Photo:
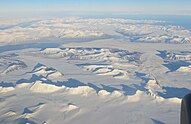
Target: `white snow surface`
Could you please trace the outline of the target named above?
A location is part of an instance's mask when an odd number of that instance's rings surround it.
[[[184,95],[191,92],[191,31],[179,26],[168,26],[162,25],[163,21],[147,20],[138,20],[107,18],[101,19],[75,18],[66,18],[44,19],[40,18],[32,19],[9,21],[0,21],[0,123],[7,124],[91,124],[161,124],[165,123],[170,124],[179,124],[180,106],[181,100]]]
[[[24,22],[18,23],[18,20],[12,21],[13,25],[10,20],[6,23],[2,20],[1,22],[2,28],[0,28],[0,43],[5,42],[13,42],[34,41],[44,39],[62,40],[65,39],[80,39],[87,40],[111,38],[122,37],[132,42],[152,42],[156,43],[160,42],[167,43],[191,43],[191,31],[179,26],[171,26],[173,25],[165,26],[159,24],[165,22],[160,21],[150,20],[141,20],[119,19],[110,18],[102,19],[95,19],[73,18],[56,18],[52,19],[36,19],[29,21],[29,19]]]

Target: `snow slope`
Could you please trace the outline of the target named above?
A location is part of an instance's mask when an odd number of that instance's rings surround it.
[[[149,20],[141,20],[119,19],[110,18],[102,19],[95,19],[73,18],[55,18],[53,19],[35,19],[31,21],[18,23],[18,20],[15,21],[15,24],[11,24],[7,23],[7,24],[3,21],[1,22],[0,27],[0,43],[7,42],[13,43],[17,42],[30,41],[34,41],[46,39],[46,40],[51,39],[56,40],[61,39],[59,40],[74,39],[79,39],[88,41],[89,40],[99,39],[116,38],[124,38],[132,42],[138,42],[171,43],[191,43],[191,31],[179,26],[171,26],[173,25],[165,26],[161,24],[165,23],[161,21]]]
[[[106,19],[59,18],[55,19],[41,19],[25,25],[19,23],[18,25],[10,23],[7,28],[0,29],[0,123],[17,124],[76,124],[80,123],[103,124],[161,124],[165,123],[170,124],[179,124],[179,119],[181,98],[186,94],[191,92],[190,77],[191,56],[190,31],[178,26],[164,26],[159,24],[164,22],[149,20],[138,20],[116,19],[112,18]],[[6,26],[6,22],[0,25]],[[43,39],[47,37],[47,41]]]

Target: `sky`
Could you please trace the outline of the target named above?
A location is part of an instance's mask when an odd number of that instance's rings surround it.
[[[91,14],[95,13],[100,14],[106,13],[104,14],[156,14],[161,15],[159,14],[166,15],[191,15],[191,0],[0,0],[0,13],[1,15],[6,14],[13,14],[11,15],[20,14],[27,14],[34,13],[38,14],[43,13],[68,13],[79,14]]]

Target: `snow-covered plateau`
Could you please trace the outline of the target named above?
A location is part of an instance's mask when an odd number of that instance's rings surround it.
[[[63,18],[45,19],[41,18],[0,21],[0,123],[5,124],[179,124],[180,120],[180,103],[184,95],[191,92],[191,30],[179,26],[165,25],[163,21],[149,20],[135,20],[115,18],[94,19],[92,18]]]

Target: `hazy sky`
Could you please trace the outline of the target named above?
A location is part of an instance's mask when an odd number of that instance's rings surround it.
[[[164,14],[169,15],[167,14],[174,15],[191,15],[191,0],[0,0],[0,14],[4,14],[8,13],[12,14],[25,13],[25,14],[30,13],[45,13],[43,12],[50,13],[60,12],[77,13],[75,14],[82,13],[89,13],[87,14],[96,13],[104,13],[125,14]]]

